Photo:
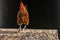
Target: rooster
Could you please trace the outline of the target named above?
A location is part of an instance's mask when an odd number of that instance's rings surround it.
[[[28,12],[26,8],[22,2],[23,1],[21,1],[19,9],[17,15],[17,23],[20,27],[19,26],[19,31],[21,31],[21,26],[24,24],[25,25],[23,29],[23,30],[27,27],[25,26],[29,24],[29,16]]]

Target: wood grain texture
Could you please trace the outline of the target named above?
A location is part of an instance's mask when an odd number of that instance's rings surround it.
[[[18,32],[17,33],[18,29],[0,29],[0,40],[59,40],[58,35],[58,30],[54,29],[27,29],[20,31],[22,32]]]

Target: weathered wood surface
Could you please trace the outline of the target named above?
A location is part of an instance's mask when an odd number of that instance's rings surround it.
[[[58,30],[54,29],[27,29],[20,31],[22,32],[18,32],[17,33],[18,29],[0,29],[0,40],[59,40],[58,35]]]

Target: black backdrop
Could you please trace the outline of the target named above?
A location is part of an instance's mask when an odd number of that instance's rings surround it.
[[[27,8],[30,16],[30,23],[29,26],[27,28],[44,28],[45,29],[45,28],[49,28],[50,29],[50,28],[54,28],[57,29],[58,28],[58,18],[60,17],[58,15],[59,12],[58,11],[59,10],[59,7],[58,7],[59,4],[58,2],[59,0],[22,0],[24,4],[24,5],[27,5]],[[0,4],[1,6],[0,7],[1,8],[0,11],[2,12],[0,14],[2,14],[0,15],[2,17],[0,18],[0,25],[1,27],[8,27],[8,28],[18,28],[18,26],[16,22],[17,19],[17,13],[19,9],[20,0],[0,0]],[[2,15],[2,16],[1,15]],[[2,20],[2,21],[1,21]]]

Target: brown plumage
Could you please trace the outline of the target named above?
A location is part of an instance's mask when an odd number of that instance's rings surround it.
[[[17,23],[19,26],[23,24],[28,25],[29,23],[29,15],[27,10],[21,1],[19,10],[17,14]]]

